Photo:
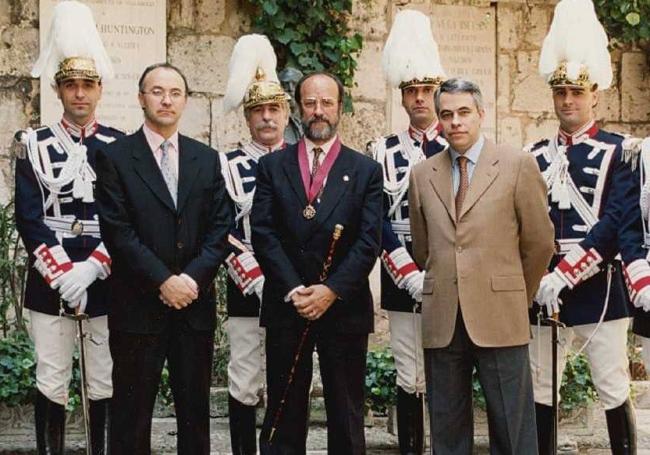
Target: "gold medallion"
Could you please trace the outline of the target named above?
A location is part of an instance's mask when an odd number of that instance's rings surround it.
[[[305,219],[310,220],[316,215],[316,210],[313,205],[309,204],[304,208],[303,213],[303,215]]]

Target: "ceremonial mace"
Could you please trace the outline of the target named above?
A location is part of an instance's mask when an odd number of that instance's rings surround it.
[[[87,384],[86,364],[85,353],[85,339],[86,335],[84,332],[83,321],[89,319],[88,314],[79,312],[80,304],[75,310],[75,314],[65,314],[66,317],[75,321],[77,325],[77,335],[79,339],[79,361],[81,393],[81,401],[83,413],[84,428],[86,443],[86,454],[91,455],[92,451],[90,425],[89,406]],[[80,299],[86,299],[88,294],[84,293]]]
[[[294,379],[295,370],[300,360],[303,348],[311,327],[312,321],[308,320],[306,325],[302,333],[294,358],[287,382],[279,405],[274,418],[268,441],[270,445],[281,417],[284,406],[289,390]],[[319,278],[321,283],[325,281],[328,275],[329,270],[331,266],[336,245],[342,234],[344,227],[340,224],[336,224],[333,233],[327,256],[323,264],[323,268]]]

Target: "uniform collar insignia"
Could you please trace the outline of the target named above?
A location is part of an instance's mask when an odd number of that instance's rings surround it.
[[[567,133],[560,128],[558,131],[558,140],[561,145],[568,146],[576,145],[590,138],[593,138],[597,133],[599,129],[593,119],[586,124],[575,132],[571,134]]]
[[[82,126],[77,125],[68,121],[63,117],[60,122],[63,127],[72,137],[77,138],[83,139],[91,136],[96,133],[98,128],[98,124],[95,118],[89,121],[86,125]]]
[[[427,141],[431,141],[439,135],[441,131],[441,126],[438,121],[434,121],[426,130],[422,130],[410,124],[408,131],[412,139],[422,144],[425,137]]]

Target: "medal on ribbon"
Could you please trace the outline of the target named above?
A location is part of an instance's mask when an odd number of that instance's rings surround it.
[[[322,192],[325,180],[341,150],[341,143],[339,138],[337,137],[326,156],[323,162],[312,178],[309,168],[309,163],[306,144],[304,139],[301,139],[298,144],[298,160],[303,184],[307,198],[307,203],[302,212],[303,217],[308,220],[313,219],[316,215],[317,211],[314,205],[314,202]]]

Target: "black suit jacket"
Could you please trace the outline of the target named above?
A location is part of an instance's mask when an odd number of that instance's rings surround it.
[[[373,331],[373,307],[368,278],[380,251],[382,216],[382,194],[383,178],[380,164],[344,145],[329,173],[315,218],[308,220],[303,217],[302,212],[307,203],[298,163],[296,144],[262,157],[258,166],[257,183],[252,212],[252,240],[253,248],[266,278],[261,313],[261,325],[267,327],[299,327],[307,321],[299,315],[291,302],[284,302],[285,295],[297,286],[318,283],[336,223],[344,226],[344,231],[337,245],[329,275],[324,283],[340,297],[315,324],[330,330],[343,333],[368,333]]]
[[[225,258],[226,238],[232,222],[232,214],[228,201],[216,151],[188,137],[179,135],[179,162],[178,209],[174,204],[142,129],[133,134],[121,138],[98,152],[96,194],[102,237],[112,258],[111,293],[109,301],[109,326],[111,330],[120,330],[135,333],[161,333],[173,318],[183,320],[196,330],[213,330],[215,323],[215,294],[213,282],[218,266]],[[159,286],[173,274],[186,273],[196,281],[200,288],[199,299],[182,310],[170,309],[159,300]]]

